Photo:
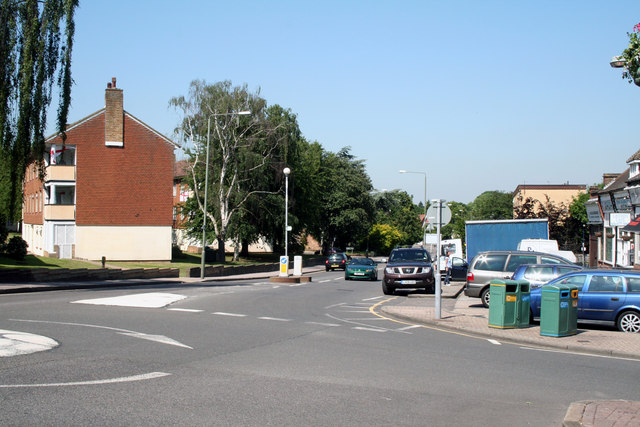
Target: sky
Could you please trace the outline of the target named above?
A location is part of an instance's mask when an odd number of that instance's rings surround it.
[[[124,92],[124,109],[171,139],[181,116],[168,105],[172,96],[187,96],[190,82],[198,78],[212,84],[226,79],[257,92],[271,105],[277,104],[294,112],[305,139],[319,142],[325,150],[336,152],[348,146],[355,157],[364,161],[376,191],[400,189],[412,195],[416,204],[424,200],[424,175],[398,173],[399,169],[427,173],[427,198],[468,203],[485,191],[514,191],[519,184],[568,184],[591,185],[601,182],[603,173],[624,172],[628,158],[640,149],[637,135],[640,88],[621,79],[621,70],[611,68],[608,61],[627,47],[629,33],[640,20],[639,1],[549,0],[388,0],[259,1],[166,0],[81,0],[76,15],[76,32],[72,66],[73,82],[70,124],[104,107],[105,86],[114,76]],[[49,133],[53,133],[55,110],[50,115]]]

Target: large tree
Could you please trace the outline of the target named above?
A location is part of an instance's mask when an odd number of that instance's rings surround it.
[[[240,236],[251,231],[241,228],[239,224],[232,228],[234,219],[256,194],[274,194],[271,183],[275,178],[271,162],[277,150],[277,141],[268,137],[272,132],[265,117],[266,101],[256,93],[250,93],[246,85],[234,87],[229,80],[211,85],[197,79],[191,83],[188,99],[182,96],[171,99],[170,104],[182,114],[182,120],[176,131],[179,136],[181,147],[187,154],[190,174],[187,180],[195,195],[184,207],[192,219],[190,223],[190,235],[195,236],[202,232],[203,215],[205,204],[205,189],[207,194],[206,207],[207,241],[215,237],[218,243],[218,261],[225,261],[225,243],[228,238],[238,241]],[[249,111],[249,115],[237,114]],[[228,234],[235,229],[235,235]]]
[[[27,165],[35,161],[42,175],[45,146],[44,135],[47,123],[47,111],[53,97],[52,90],[55,81],[60,92],[57,116],[57,126],[63,137],[71,98],[71,59],[74,31],[74,13],[79,0],[1,0],[0,11],[2,25],[0,31],[0,221],[3,225],[6,219],[15,220],[19,217],[22,201],[22,183]]]
[[[633,29],[633,33],[627,33],[629,40],[629,46],[624,50],[620,56],[613,59],[618,59],[619,65],[615,65],[616,67],[620,67],[624,69],[621,77],[640,87],[640,24],[636,24]]]
[[[471,203],[470,210],[471,219],[476,220],[488,220],[509,219],[513,219],[513,201],[512,194],[499,191],[486,191],[481,194]]]

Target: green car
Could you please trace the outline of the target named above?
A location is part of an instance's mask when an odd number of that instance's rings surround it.
[[[368,258],[352,258],[346,267],[345,272],[345,280],[358,279],[363,279],[374,280],[374,281],[378,279],[377,269],[377,265],[372,259]]]

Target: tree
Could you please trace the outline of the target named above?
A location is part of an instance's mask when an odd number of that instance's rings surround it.
[[[414,205],[411,196],[405,191],[394,190],[373,193],[373,197],[376,211],[375,216],[376,225],[389,225],[399,233],[399,238],[393,245],[410,245],[422,240],[423,234],[420,221],[420,215],[424,213],[424,207]],[[377,232],[373,228],[371,233]],[[371,234],[369,236],[371,246]],[[374,245],[369,247],[376,249]],[[387,253],[386,249],[381,253]]]
[[[640,87],[640,76],[639,72],[640,64],[640,40],[639,36],[640,30],[640,24],[636,24],[633,28],[633,33],[626,33],[629,38],[629,45],[622,53],[619,58],[624,62],[622,77],[632,83],[633,83]]]
[[[374,224],[371,231],[368,236],[369,240],[369,248],[380,254],[389,254],[393,248],[399,244],[403,238],[403,233],[391,224]]]
[[[345,147],[337,153],[326,152],[323,157],[320,174],[317,178],[321,180],[321,205],[323,209],[322,214],[319,219],[321,241],[325,249],[333,245],[343,248],[350,244],[363,240],[369,232],[373,218],[374,212],[373,200],[370,194],[372,187],[371,181],[365,170],[364,162],[356,159],[349,152],[351,148]]]
[[[443,238],[461,239],[464,243],[466,233],[465,222],[468,218],[470,209],[469,206],[463,203],[453,201],[448,203],[448,205],[452,213],[452,217],[450,223],[443,227],[441,231]]]
[[[477,197],[471,204],[470,212],[472,220],[488,220],[509,219],[513,219],[513,201],[511,193],[509,193],[498,191],[486,191]]]
[[[22,183],[27,165],[35,161],[42,177],[44,173],[43,162],[45,147],[44,133],[46,128],[47,111],[52,99],[52,87],[55,79],[60,91],[57,118],[58,129],[64,139],[64,134],[71,97],[71,61],[74,31],[74,13],[79,0],[2,0],[0,7],[2,27],[0,31],[0,162],[0,221],[18,219],[22,202]]]
[[[246,85],[233,87],[229,80],[210,85],[203,81],[196,80],[191,83],[188,100],[181,96],[170,99],[170,104],[184,115],[176,131],[182,141],[180,147],[187,153],[190,173],[187,180],[194,193],[192,200],[184,205],[191,218],[189,232],[193,236],[198,236],[198,229],[202,233],[204,206],[205,180],[208,167],[209,177],[207,192],[207,237],[218,239],[218,261],[225,261],[225,243],[228,238],[238,241],[243,231],[239,226],[232,228],[234,219],[255,194],[274,194],[269,184],[274,180],[273,174],[269,174],[270,163],[277,146],[277,142],[267,137],[270,133],[265,116],[266,101],[256,93],[250,93]],[[251,111],[250,117],[237,115],[241,111]],[[229,231],[236,231],[232,236]],[[265,180],[267,174],[271,179]]]

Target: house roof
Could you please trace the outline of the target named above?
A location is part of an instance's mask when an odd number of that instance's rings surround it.
[[[547,185],[543,184],[523,184],[517,186],[514,192],[514,194],[520,191],[533,190],[578,190],[583,191],[586,189],[586,185],[564,184]]]
[[[170,145],[175,146],[175,143],[170,139],[154,129],[136,117],[126,111],[123,111],[124,114],[142,126],[146,128]],[[66,132],[69,132],[75,128],[106,112],[106,107],[99,110],[71,124],[66,124]],[[49,142],[59,136],[61,132],[56,132],[45,139],[45,142]]]
[[[630,163],[634,161],[640,161],[640,150],[637,150],[627,161],[627,163]]]
[[[188,173],[188,162],[185,160],[182,160],[174,162],[174,178],[178,178],[186,176]]]
[[[612,181],[601,190],[600,190],[598,194],[611,192],[624,189],[627,185],[627,181],[629,180],[629,175],[630,169],[628,168],[623,172],[621,173]]]

